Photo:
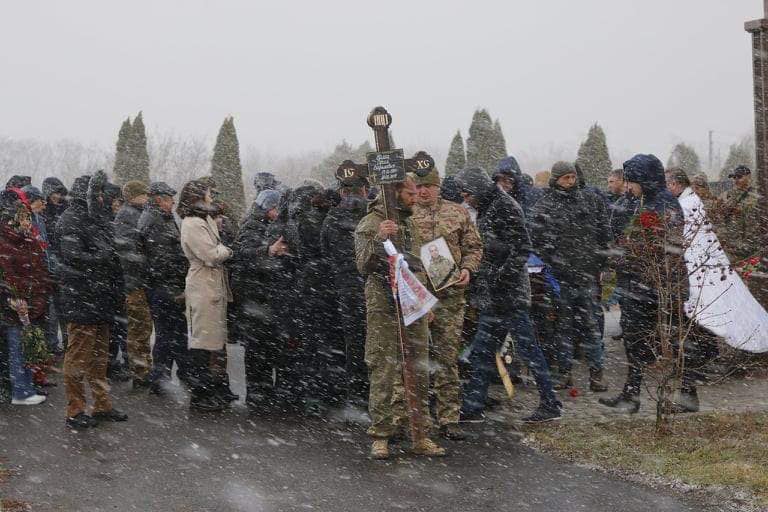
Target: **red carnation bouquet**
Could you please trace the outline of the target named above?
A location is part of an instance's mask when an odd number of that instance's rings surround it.
[[[735,264],[734,268],[744,280],[748,280],[756,273],[764,273],[768,272],[765,265],[759,256],[753,256]]]

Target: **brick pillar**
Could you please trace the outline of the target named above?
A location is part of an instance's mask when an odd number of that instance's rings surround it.
[[[750,21],[745,24],[745,30],[752,35],[753,71],[753,80],[755,123],[756,161],[756,186],[760,195],[760,209],[759,218],[754,220],[762,225],[763,247],[768,247],[768,111],[765,107],[768,107],[768,0],[764,0],[765,19]],[[768,290],[763,287],[755,296],[764,307],[768,305]],[[765,264],[768,254],[763,253]]]

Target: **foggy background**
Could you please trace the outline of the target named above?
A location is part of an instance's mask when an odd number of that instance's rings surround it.
[[[246,179],[257,170],[274,170],[290,183],[304,176],[343,139],[355,146],[372,137],[364,121],[370,108],[381,103],[394,115],[393,139],[409,153],[423,148],[432,153],[442,170],[452,135],[459,129],[465,138],[474,109],[484,107],[502,124],[509,153],[519,156],[525,172],[535,173],[561,158],[573,159],[591,124],[598,122],[606,132],[614,167],[635,152],[655,152],[664,162],[678,141],[694,145],[707,169],[708,130],[714,130],[715,164],[725,159],[730,144],[753,132],[750,36],[743,29],[744,21],[762,17],[762,2],[755,0],[554,0],[543,2],[388,1],[386,12],[377,12],[374,2],[329,0],[324,2],[279,2],[135,1],[128,3],[70,0],[66,2],[2,2],[0,24],[0,173],[72,176],[104,166],[110,172],[118,129],[122,120],[142,110],[148,133],[152,167],[192,175],[207,174],[213,142],[224,116],[234,115]]]

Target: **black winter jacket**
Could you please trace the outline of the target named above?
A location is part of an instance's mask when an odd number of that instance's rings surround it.
[[[532,210],[529,224],[533,246],[537,254],[548,264],[559,281],[569,283],[590,283],[605,266],[610,234],[605,208],[599,206],[578,187],[565,190],[556,186],[548,189]]]
[[[138,221],[144,209],[126,202],[119,210],[114,220],[115,246],[119,256],[125,281],[125,293],[148,287],[149,281],[146,258],[139,249],[139,236]]]
[[[140,215],[137,226],[139,234],[138,250],[143,255],[147,268],[147,283],[151,289],[162,291],[173,297],[183,294],[185,287],[185,280],[188,268],[188,261],[181,248],[179,228],[172,213],[164,212],[154,204],[150,204]]]
[[[493,185],[479,198],[477,226],[483,241],[483,258],[476,276],[472,281],[471,296],[472,303],[484,313],[500,316],[508,316],[520,308],[530,306],[530,282],[525,265],[532,250],[523,212],[519,204],[510,196]]]
[[[368,203],[365,198],[349,197],[342,200],[340,205],[330,210],[323,223],[320,238],[321,251],[323,256],[330,264],[330,274],[337,289],[351,287],[363,289],[364,280],[357,270],[355,258],[355,229],[367,212]]]
[[[106,213],[99,211],[95,198],[100,192],[98,183],[92,183],[88,188],[88,200],[81,196],[74,197],[66,211],[62,215],[56,226],[56,236],[59,248],[60,267],[59,272],[60,277],[61,315],[65,321],[81,324],[89,324],[112,323],[122,303],[122,271],[117,254],[113,245],[113,232]],[[77,180],[87,180],[86,176]],[[105,175],[99,179],[106,180]]]

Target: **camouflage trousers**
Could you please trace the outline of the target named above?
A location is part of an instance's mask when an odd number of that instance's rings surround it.
[[[393,314],[385,311],[369,310],[367,314],[367,323],[365,359],[369,372],[370,387],[369,396],[369,413],[371,417],[371,425],[367,433],[375,438],[389,439],[401,430],[408,431],[409,423],[403,382],[402,353],[398,336],[398,323]],[[425,432],[430,428],[430,419],[428,401],[429,376],[428,371],[428,327],[425,317],[405,328],[415,355],[416,388]]]
[[[433,372],[431,387],[436,400],[436,416],[439,426],[458,423],[461,404],[461,386],[459,377],[458,362],[459,352],[462,341],[462,332],[466,302],[463,289],[450,290],[448,295],[440,300],[433,310],[435,316],[429,328],[431,334],[430,361]]]

